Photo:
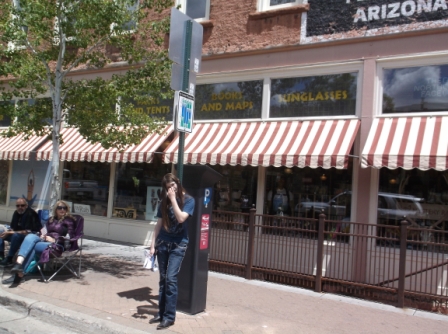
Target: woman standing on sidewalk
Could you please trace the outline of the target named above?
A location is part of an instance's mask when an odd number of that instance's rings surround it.
[[[15,275],[9,279],[13,281],[9,283],[19,283],[24,275],[24,271],[35,257],[35,255],[40,256],[42,253],[50,244],[55,243],[59,244],[63,247],[66,235],[69,234],[70,238],[74,237],[75,232],[74,228],[75,218],[70,213],[70,209],[68,205],[65,201],[58,201],[53,211],[53,216],[51,217],[46,225],[47,232],[43,235],[29,234],[26,236],[19,250],[16,262],[11,271]]]
[[[188,244],[188,220],[192,215],[194,210],[195,202],[191,196],[187,195],[178,178],[174,175],[170,173],[164,176],[162,180],[162,201],[158,208],[156,217],[158,218],[154,231],[150,251],[150,255],[156,255],[159,267],[160,276],[159,283],[159,310],[157,315],[149,321],[152,323],[159,323],[156,329],[164,329],[173,325],[175,321],[178,292],[177,278]]]

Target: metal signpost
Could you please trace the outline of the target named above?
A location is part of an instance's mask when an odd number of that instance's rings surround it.
[[[202,52],[203,26],[192,19],[175,8],[172,8],[171,12],[170,27],[169,58],[174,62],[172,70],[171,88],[177,91],[183,92],[176,92],[174,119],[173,122],[176,130],[179,131],[179,142],[177,171],[178,177],[182,183],[183,176],[183,166],[185,135],[185,131],[192,132],[194,98],[196,75],[199,71]]]

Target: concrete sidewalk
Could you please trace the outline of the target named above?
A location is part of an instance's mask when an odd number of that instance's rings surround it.
[[[432,314],[411,309],[399,309],[391,306],[328,294],[320,294],[307,290],[258,281],[248,281],[241,278],[209,272],[206,311],[195,315],[178,312],[175,325],[163,332],[168,333],[283,333],[446,333],[448,326],[448,316]],[[147,322],[157,312],[158,272],[153,272],[142,268],[143,247],[136,247],[94,240],[84,240],[83,266],[82,279],[67,277],[45,284],[36,275],[16,287],[0,286],[0,303],[35,316],[47,315],[53,322],[65,325],[67,329],[77,329],[84,333],[156,333],[156,325],[151,325]],[[3,279],[9,277],[9,268],[0,270]]]

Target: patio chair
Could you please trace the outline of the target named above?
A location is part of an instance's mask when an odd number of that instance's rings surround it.
[[[82,259],[82,246],[84,223],[84,218],[79,215],[72,215],[76,219],[75,226],[75,236],[67,241],[69,244],[66,249],[62,249],[62,253],[60,248],[56,249],[50,249],[50,262],[45,264],[46,269],[49,268],[56,271],[48,278],[46,278],[41,264],[37,263],[37,267],[41,275],[44,282],[48,283],[64,268],[69,270],[76,278],[80,278]]]

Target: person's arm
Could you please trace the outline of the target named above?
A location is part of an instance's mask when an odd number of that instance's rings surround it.
[[[11,234],[10,232],[12,231],[5,230],[7,231],[2,231],[4,232],[0,233],[0,238],[3,239],[7,237],[7,236]]]
[[[170,188],[167,193],[167,195],[169,198],[170,199],[174,214],[178,222],[178,223],[182,223],[188,219],[189,215],[187,212],[182,211],[182,210],[179,206],[176,199],[176,194],[172,188]]]
[[[60,232],[58,237],[57,238],[57,242],[59,243],[63,243],[65,242],[65,238],[67,235],[68,234],[70,238],[73,238],[75,235],[74,220],[71,218],[66,218],[59,232]]]
[[[32,210],[31,215],[31,221],[30,228],[32,232],[32,233],[36,233],[40,231],[42,229],[42,225],[40,221],[39,216],[34,210]]]
[[[35,226],[39,219],[37,213],[33,210],[29,208],[28,207],[22,217],[24,224],[23,223],[24,229],[20,230],[15,230],[19,227],[15,224],[11,223],[11,229],[10,234],[14,234],[15,233],[27,235],[27,234],[39,231],[40,229],[39,227],[36,231]]]

